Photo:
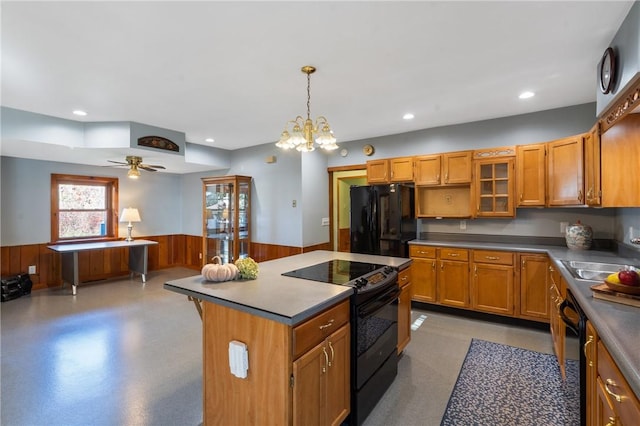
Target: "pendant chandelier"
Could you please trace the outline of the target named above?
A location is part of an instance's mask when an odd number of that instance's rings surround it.
[[[276,144],[277,147],[287,150],[293,148],[302,152],[310,152],[315,150],[316,143],[321,149],[328,150],[334,150],[338,148],[335,137],[333,135],[326,117],[320,116],[313,122],[310,117],[310,75],[316,71],[316,68],[312,66],[302,66],[301,71],[307,75],[307,116],[306,121],[303,117],[298,116],[293,120],[287,122],[279,140]],[[291,132],[289,130],[289,125],[292,125]],[[315,144],[314,143],[314,134],[315,136]]]

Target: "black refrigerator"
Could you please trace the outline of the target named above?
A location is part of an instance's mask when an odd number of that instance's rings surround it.
[[[416,227],[414,195],[414,186],[407,184],[391,184],[387,185],[351,186],[350,191],[351,208],[350,237],[350,252],[357,253],[384,255],[409,258],[408,241],[416,238]]]

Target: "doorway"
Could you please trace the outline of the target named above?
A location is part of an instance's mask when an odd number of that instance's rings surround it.
[[[332,227],[331,231],[332,249],[341,252],[350,252],[350,187],[353,185],[367,185],[366,170],[362,165],[361,168],[350,170],[333,171],[331,186],[333,190],[330,202],[332,215]]]

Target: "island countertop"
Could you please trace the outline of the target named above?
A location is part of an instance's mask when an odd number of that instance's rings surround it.
[[[220,282],[208,282],[200,275],[170,281],[164,284],[165,289],[210,302],[233,308],[293,326],[302,322],[329,307],[353,295],[353,288],[297,278],[282,276],[282,273],[336,259],[381,264],[404,270],[412,260],[404,258],[326,251],[320,250],[259,263],[259,272],[257,280],[247,280]]]

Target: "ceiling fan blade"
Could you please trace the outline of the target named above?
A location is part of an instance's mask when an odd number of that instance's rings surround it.
[[[128,163],[124,162],[115,161],[111,160],[106,160],[109,162],[122,165],[129,165]]]
[[[154,172],[158,171],[145,165],[140,165],[142,164],[138,165],[138,169],[139,168],[147,171]]]
[[[161,165],[157,165],[143,164],[138,165],[151,168],[160,169],[165,169],[165,167]]]

